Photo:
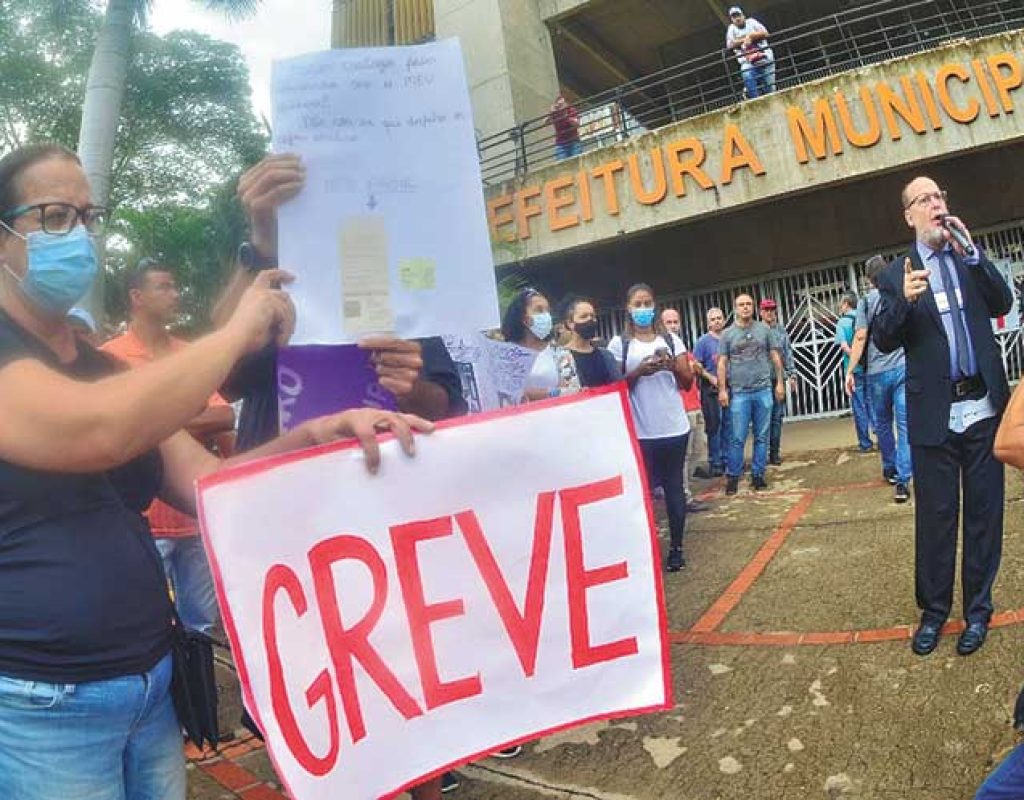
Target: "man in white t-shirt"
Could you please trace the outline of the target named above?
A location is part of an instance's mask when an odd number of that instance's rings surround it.
[[[752,99],[775,91],[775,64],[773,52],[768,42],[768,32],[764,25],[754,18],[747,18],[743,10],[738,5],[728,9],[731,22],[727,30],[726,39],[726,47],[733,50],[739,64],[747,99]]]

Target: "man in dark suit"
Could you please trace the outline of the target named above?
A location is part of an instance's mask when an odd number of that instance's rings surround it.
[[[1009,396],[1007,380],[990,320],[1010,311],[1013,294],[998,271],[971,241],[969,231],[959,219],[948,215],[945,193],[929,178],[919,176],[906,185],[901,196],[906,222],[917,236],[907,255],[894,261],[878,279],[882,302],[873,329],[873,340],[882,352],[905,348],[908,430],[915,480],[915,595],[923,616],[912,640],[912,651],[922,656],[934,651],[952,603],[961,491],[963,485],[963,543],[962,573],[964,614],[967,625],[956,645],[961,656],[973,653],[984,643],[993,608],[990,592],[1000,563],[1003,530],[1004,468],[993,456],[994,436]],[[949,228],[958,229],[968,248],[956,243]]]

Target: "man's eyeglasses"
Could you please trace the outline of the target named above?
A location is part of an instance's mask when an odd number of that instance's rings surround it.
[[[928,192],[919,195],[910,201],[904,208],[908,209],[916,205],[929,205],[933,202],[940,200],[945,203],[948,196],[946,190],[942,190],[937,192]]]
[[[0,216],[4,222],[10,222],[19,217],[36,212],[43,232],[55,235],[65,235],[71,232],[80,220],[90,234],[100,235],[104,232],[109,213],[107,208],[100,206],[90,206],[79,208],[71,204],[56,202],[22,206],[14,208]]]

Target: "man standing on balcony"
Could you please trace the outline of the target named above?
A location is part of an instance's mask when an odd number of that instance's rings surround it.
[[[778,323],[777,304],[774,299],[766,298],[760,302],[760,319],[767,325],[774,335],[778,344],[786,379],[785,388],[790,392],[796,391],[796,372],[789,335],[785,328]],[[772,410],[769,434],[769,464],[776,466],[781,465],[781,440],[783,420],[786,415],[786,394],[780,398],[776,395]]]
[[[579,114],[576,108],[569,104],[564,96],[560,94],[551,108],[549,119],[555,131],[555,153],[557,161],[580,155],[582,148],[579,133]]]
[[[740,7],[734,6],[729,9],[731,23],[727,30],[726,46],[734,52],[739,63],[747,99],[752,99],[775,91],[775,65],[773,52],[768,42],[768,30],[755,18],[747,18]]]
[[[923,656],[933,651],[952,606],[960,509],[963,508],[962,591],[966,626],[957,643],[957,653],[968,656],[983,645],[993,611],[991,590],[1000,564],[1004,513],[1004,470],[993,454],[994,437],[1009,396],[1007,378],[990,320],[1009,313],[1014,296],[999,271],[972,242],[969,230],[957,217],[949,215],[945,194],[931,178],[917,177],[904,187],[901,198],[906,224],[915,231],[915,239],[906,257],[895,260],[879,277],[880,307],[872,328],[872,340],[883,353],[905,348],[908,431],[914,476],[916,601],[923,615],[912,639],[912,652]]]

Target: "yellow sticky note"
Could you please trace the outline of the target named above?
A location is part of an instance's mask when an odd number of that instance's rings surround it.
[[[406,290],[430,290],[436,287],[436,271],[435,262],[428,258],[412,258],[399,261],[399,271],[401,286]]]

